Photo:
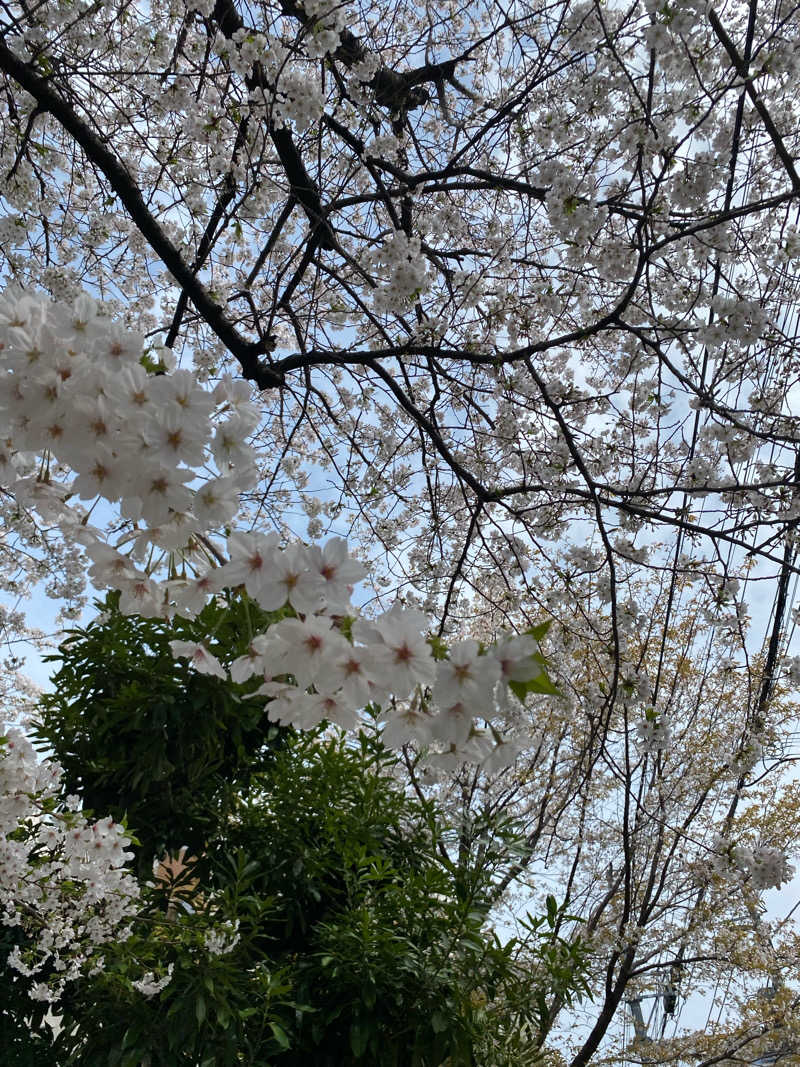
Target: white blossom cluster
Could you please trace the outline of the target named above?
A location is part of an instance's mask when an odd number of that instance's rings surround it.
[[[262,75],[275,89],[268,97],[261,88],[255,88],[250,92],[249,105],[252,109],[268,109],[275,125],[280,126],[293,122],[301,132],[321,118],[326,103],[323,91],[316,79],[311,77],[307,62],[293,61],[285,45],[278,37],[237,29],[229,39],[219,33],[214,37],[213,46],[216,55],[227,62],[232,70],[241,77],[247,76],[257,64]],[[338,47],[343,13],[338,9],[326,16],[324,21],[313,22],[306,36],[305,49],[309,59],[320,59]],[[209,121],[208,113],[192,109],[185,118],[193,125],[184,129],[190,134],[195,127],[201,129],[204,140],[210,140],[210,134],[219,128],[219,123]]]
[[[762,335],[768,324],[764,310],[756,300],[728,300],[716,299],[711,305],[717,316],[717,321],[698,331],[698,336],[708,346],[719,346],[733,342],[749,345],[755,343]]]
[[[154,546],[167,550],[186,546],[194,536],[229,522],[239,507],[239,492],[253,484],[254,472],[246,440],[259,419],[246,383],[223,378],[212,393],[201,386],[193,372],[151,373],[142,364],[142,337],[112,324],[97,303],[82,294],[70,307],[10,288],[0,298],[0,338],[5,366],[0,381],[0,415],[8,431],[0,453],[0,477],[21,510],[35,511],[85,545],[95,571],[121,591],[126,610],[158,614],[157,588],[129,558],[111,549],[72,499],[114,504],[137,532],[135,554],[143,556]]]
[[[132,981],[133,988],[147,998],[153,997],[167,987],[171,980],[174,968],[174,964],[170,963],[165,972],[160,978],[156,976],[154,972],[147,972],[141,979]]]
[[[273,80],[288,58],[287,50],[281,42],[262,33],[248,33],[245,29],[237,31],[229,38],[218,32],[212,42],[213,51],[221,58],[225,59],[236,74],[244,77],[255,62],[260,63],[266,76]]]
[[[205,935],[204,944],[205,948],[210,955],[217,956],[228,954],[238,943],[240,939],[238,920],[226,922],[215,928],[210,929]]]
[[[597,212],[592,202],[576,188],[575,178],[565,166],[555,161],[548,161],[539,168],[539,178],[548,188],[546,201],[551,224],[556,232],[563,237],[581,244],[586,244],[597,225]]]
[[[732,844],[720,838],[715,842],[713,858],[711,862],[712,870],[728,879],[746,878],[754,888],[760,891],[770,888],[779,888],[793,877],[795,869],[790,863],[782,850],[774,846],[762,845],[751,847],[741,844]]]
[[[426,260],[421,252],[420,239],[410,238],[402,231],[395,231],[375,249],[362,257],[364,266],[378,274],[383,282],[374,290],[372,298],[375,309],[380,312],[403,313],[414,299],[426,290],[428,284]]]
[[[785,662],[785,666],[789,683],[794,687],[800,686],[800,656],[788,657]]]
[[[77,472],[77,477],[64,487],[65,493],[87,501],[100,497],[119,504],[122,516],[155,529],[181,516],[180,538],[229,520],[237,510],[239,489],[252,485],[253,472],[244,440],[258,421],[247,384],[225,379],[212,394],[201,387],[192,371],[177,370],[169,374],[150,374],[142,364],[142,336],[114,325],[94,300],[82,294],[70,307],[10,288],[0,297],[0,342],[4,357],[4,372],[0,380],[0,409],[8,439],[0,462],[5,485],[18,494],[35,493],[32,483],[55,485],[53,466],[61,465]],[[194,469],[212,461],[220,473],[195,491],[188,486],[199,477]],[[47,467],[33,474],[29,456],[47,450]],[[215,426],[209,416],[220,408],[225,415]]]
[[[252,569],[241,557],[217,571],[216,584],[231,585],[237,578],[254,598],[269,610],[289,603],[299,613],[297,618],[284,618],[251,640],[248,653],[232,663],[229,676],[236,683],[260,676],[264,682],[253,694],[270,697],[269,713],[272,718],[305,730],[327,720],[348,729],[358,728],[358,711],[369,704],[382,706],[385,744],[396,747],[412,742],[427,744],[435,740],[468,758],[471,749],[484,759],[491,753],[497,766],[496,733],[486,736],[475,721],[497,719],[504,704],[502,690],[509,681],[528,681],[541,674],[537,642],[528,635],[506,639],[485,650],[475,639],[453,643],[446,659],[436,659],[426,635],[429,620],[420,612],[397,604],[376,620],[355,620],[350,641],[336,624],[344,599],[344,584],[362,570],[347,557],[345,543],[334,538],[322,549],[296,545],[282,552],[274,535],[235,535],[240,546],[245,536],[251,547]],[[173,655],[188,657],[199,672],[227,678],[225,668],[201,643],[172,641]],[[506,743],[503,754],[512,761],[517,750]],[[233,538],[228,543],[233,557],[239,555]]]
[[[288,68],[282,73],[272,105],[276,125],[286,125],[291,120],[299,131],[304,131],[318,121],[324,110],[325,100],[317,83],[309,79],[307,71],[301,66],[295,65]]]
[[[501,764],[514,760],[519,747],[498,734],[492,724],[508,706],[507,683],[534,680],[543,670],[536,640],[527,635],[506,639],[487,649],[474,640],[459,641],[435,659],[426,616],[398,604],[375,620],[355,618],[346,637],[342,620],[356,616],[349,597],[365,568],[349,557],[345,542],[334,537],[323,546],[280,545],[276,533],[234,532],[227,538],[229,560],[222,566],[200,568],[193,550],[198,538],[229,522],[237,510],[239,491],[253,479],[245,442],[256,422],[247,387],[225,379],[210,392],[188,371],[149,370],[141,361],[142,338],[115,326],[95,302],[81,295],[70,308],[11,288],[0,299],[0,344],[4,348],[5,372],[0,382],[0,408],[11,430],[2,455],[3,480],[21,508],[36,510],[85,547],[95,585],[120,589],[122,610],[152,615],[195,614],[222,588],[242,586],[268,612],[288,606],[295,612],[252,639],[248,654],[233,662],[229,675],[235,683],[260,675],[272,718],[306,729],[324,720],[349,728],[357,726],[359,710],[369,703],[381,705],[387,744],[438,742],[449,754]],[[2,750],[0,765],[0,890],[4,925],[24,924],[30,943],[10,956],[11,966],[31,977],[50,964],[58,977],[33,984],[33,996],[55,1001],[66,983],[90,966],[103,966],[98,951],[111,939],[124,937],[138,889],[123,865],[131,856],[124,830],[108,819],[90,825],[77,813],[77,799],[65,813],[55,805],[60,773],[56,763],[37,763],[33,749],[20,733],[11,731]],[[75,499],[118,510],[127,531],[121,543],[111,543]],[[173,654],[191,657],[197,670],[228,677],[220,662],[201,645],[173,641]],[[133,986],[146,996],[156,995],[170,981],[169,973],[145,975]],[[238,933],[227,929],[206,946],[211,953],[231,951]],[[196,563],[194,578],[175,577],[178,559]],[[152,562],[158,548],[167,554],[166,578]]]
[[[319,59],[334,52],[340,43],[341,33],[347,22],[348,14],[344,5],[333,0],[302,0],[302,7],[310,18],[310,33],[306,35],[305,48],[309,58]]]
[[[21,945],[14,948],[7,959],[10,966],[28,978],[46,971],[49,977],[32,984],[31,997],[47,1001],[57,1000],[67,983],[87,970],[102,968],[102,946],[126,938],[128,923],[139,894],[138,885],[125,866],[133,854],[127,850],[130,840],[122,827],[109,818],[90,823],[78,812],[78,798],[69,798],[65,809],[57,804],[61,773],[57,762],[39,762],[31,744],[19,729],[11,728],[0,741],[0,921],[5,926],[22,927],[26,934]]]
[[[343,634],[340,619],[356,615],[349,601],[354,583],[364,577],[364,568],[349,557],[345,542],[334,537],[323,547],[296,544],[282,547],[276,533],[234,532],[227,538],[228,563],[214,567],[197,559],[196,538],[229,523],[237,510],[239,491],[254,480],[245,441],[258,421],[246,385],[225,378],[210,392],[187,370],[151,374],[140,362],[142,338],[113,325],[96,302],[82,295],[70,308],[9,288],[0,300],[0,342],[4,347],[6,371],[0,382],[0,411],[13,431],[2,462],[7,487],[21,507],[39,509],[84,546],[95,586],[119,589],[121,611],[153,616],[194,615],[220,590],[242,586],[267,612],[290,606],[297,617],[285,618],[253,638],[249,654],[233,664],[230,677],[238,682],[257,675],[265,679],[258,693],[269,697],[271,717],[307,729],[324,720],[349,728],[357,726],[359,711],[369,703],[385,708],[387,744],[438,741],[457,752],[482,735],[484,759],[500,738],[491,726],[509,704],[502,690],[509,681],[530,681],[543,671],[536,641],[525,635],[486,649],[474,640],[459,641],[437,662],[427,636],[429,621],[422,613],[397,605],[376,620],[353,622],[350,639]],[[131,527],[126,543],[113,545],[68,500],[72,497],[114,505]],[[190,657],[198,671],[226,676],[220,662],[201,646],[175,640],[173,654]],[[167,578],[159,578],[152,554],[154,547],[167,553]],[[194,578],[175,577],[178,559],[195,566]],[[414,713],[390,711],[417,693]],[[514,745],[504,744],[504,758],[514,759]],[[483,735],[475,720],[488,722],[491,732]],[[201,481],[200,468],[220,472]]]
[[[746,774],[754,768],[762,758],[764,750],[762,741],[757,735],[748,735],[743,741],[735,753],[731,756],[728,764],[731,770],[737,777]]]
[[[672,731],[668,720],[664,714],[660,714],[649,709],[644,718],[636,726],[637,741],[640,751],[646,753],[655,753],[668,750],[672,742]]]

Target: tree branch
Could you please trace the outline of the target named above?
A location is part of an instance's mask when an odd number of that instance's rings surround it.
[[[43,78],[9,49],[4,40],[0,39],[0,68],[36,100],[41,111],[50,113],[72,137],[88,158],[105,177],[144,238],[190,299],[205,322],[241,365],[244,377],[263,389],[281,387],[282,379],[261,362],[262,344],[244,339],[228,318],[221,306],[214,301],[147,207],[136,184],[125,166],[56,90],[51,79]]]

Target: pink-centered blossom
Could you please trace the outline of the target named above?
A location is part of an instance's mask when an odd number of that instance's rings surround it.
[[[332,659],[345,654],[348,643],[340,633],[332,628],[333,619],[323,616],[309,616],[304,619],[283,618],[270,629],[263,659],[265,672],[274,677],[278,675],[292,675],[302,689],[324,676]]]
[[[168,642],[174,658],[189,658],[194,668],[200,673],[217,677],[221,679],[227,679],[228,675],[219,660],[200,643],[180,640],[173,640]]]
[[[436,676],[436,664],[425,634],[428,620],[421,612],[403,607],[398,601],[388,612],[368,624],[359,619],[353,627],[353,636],[356,641],[371,646],[375,657],[376,671],[380,686],[401,699],[407,696],[417,685],[432,685]]]
[[[353,586],[365,576],[366,570],[360,563],[349,556],[347,544],[343,539],[336,537],[329,539],[323,547],[311,546],[307,551],[307,560],[309,569],[314,578],[322,581],[318,584],[329,611],[345,613],[349,604]]]
[[[527,634],[513,636],[506,636],[497,641],[491,650],[491,654],[499,663],[501,670],[501,676],[504,681],[514,681],[525,682],[537,677],[542,673],[541,665],[531,657],[539,651],[539,646],[533,637]]]
[[[458,704],[470,708],[473,714],[490,718],[493,689],[501,675],[501,665],[495,657],[480,654],[479,642],[471,639],[455,643],[449,650],[448,658],[436,664],[436,678],[432,695],[435,702],[442,710]]]

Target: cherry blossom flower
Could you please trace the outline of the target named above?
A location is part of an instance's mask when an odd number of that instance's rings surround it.
[[[399,698],[407,697],[417,684],[432,685],[436,677],[436,664],[426,637],[427,617],[414,609],[405,608],[396,601],[391,610],[370,623],[359,621],[353,626],[353,635],[356,640],[369,645],[382,644],[380,659],[380,684]]]
[[[235,532],[228,539],[228,552],[231,560],[224,567],[221,575],[227,585],[234,586],[244,584],[249,594],[256,597],[262,586],[270,582],[272,562],[277,553],[278,535],[273,532],[267,535]],[[276,606],[281,607],[285,599]]]
[[[537,642],[529,635],[524,634],[516,636],[506,636],[497,641],[491,650],[491,654],[497,659],[501,668],[501,675],[504,681],[516,681],[525,682],[537,677],[542,673],[541,665],[532,658],[539,650]]]
[[[227,679],[228,675],[218,659],[212,654],[200,643],[180,640],[173,640],[169,642],[172,653],[176,658],[183,657],[191,659],[192,665],[199,673],[211,675],[223,679]]]
[[[492,705],[492,692],[501,674],[501,666],[496,657],[481,655],[479,643],[471,639],[457,642],[450,648],[447,659],[437,664],[436,679],[433,689],[433,699],[439,706],[446,709],[455,706],[464,706],[473,709],[473,713],[490,718]]]
[[[349,557],[347,544],[342,538],[330,538],[323,547],[311,546],[307,553],[307,564],[312,575],[321,578],[324,583],[321,587],[325,603],[330,611],[345,613],[349,604],[354,585],[365,576],[366,570],[361,564]],[[317,588],[316,581],[312,587]]]
[[[346,654],[348,643],[344,637],[332,628],[333,619],[323,616],[309,616],[304,619],[282,619],[270,629],[268,642],[263,653],[263,660],[266,672],[273,676],[288,674],[293,675],[301,689],[312,684],[326,671],[331,658]]]
[[[136,991],[148,998],[155,996],[166,988],[171,981],[174,968],[174,964],[169,964],[161,977],[157,978],[154,972],[148,972],[143,975],[141,979],[134,980],[131,984]]]

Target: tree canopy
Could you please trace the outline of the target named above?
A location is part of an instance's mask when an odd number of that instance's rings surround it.
[[[271,759],[261,712],[294,729],[332,722],[357,732],[365,705],[377,706],[386,744],[406,748],[410,780],[460,813],[465,849],[479,840],[483,813],[500,809],[528,821],[521,864],[540,895],[549,876],[595,939],[596,1016],[565,1053],[573,1067],[616,1055],[627,1001],[652,994],[665,1010],[673,991],[731,981],[738,997],[729,1022],[672,1043],[674,1056],[756,1056],[794,1042],[793,928],[764,919],[763,891],[788,880],[787,856],[796,850],[793,690],[800,677],[792,642],[798,511],[797,261],[800,134],[793,81],[800,65],[798,12],[787,4],[489,0],[447,3],[203,0],[152,5],[117,0],[57,0],[4,4],[0,13],[0,269],[2,589],[7,641],[26,638],[25,599],[42,586],[75,618],[93,586],[118,590],[123,613],[160,617],[158,642],[174,673],[151,722],[164,723],[185,698],[230,717],[231,788],[255,750]],[[138,787],[159,850],[192,806],[205,734],[162,734],[157,746],[125,730],[125,696],[110,675],[94,706],[116,723],[107,756],[133,743],[149,758]],[[244,588],[263,617],[217,644],[196,628],[209,598]],[[8,773],[29,856],[45,846],[20,781],[37,777],[24,754]],[[84,774],[81,727],[63,718],[64,780]],[[119,817],[111,767],[99,764],[93,784],[98,814]],[[13,675],[1,682],[9,720],[30,702]],[[159,773],[180,763],[179,802],[158,792]],[[546,1009],[554,1035],[567,1014],[556,995]],[[52,782],[34,794],[56,813]]]
[[[264,416],[253,445],[261,476],[252,504],[261,521],[283,530],[294,507],[304,511],[317,535],[332,525],[352,529],[397,583],[412,581],[454,626],[473,609],[504,614],[543,598],[558,568],[599,568],[613,603],[624,600],[626,569],[652,550],[648,529],[676,545],[676,572],[700,571],[738,547],[781,566],[783,530],[793,522],[794,429],[786,398],[795,383],[793,267],[800,245],[791,221],[798,188],[790,88],[797,53],[791,13],[734,3],[717,8],[579,3],[452,6],[262,3],[197,5],[61,4],[5,10],[1,58],[7,104],[2,143],[7,211],[2,235],[7,277],[69,297],[86,287],[140,330],[208,374],[231,369],[261,389]],[[574,521],[592,527],[597,562],[564,556]]]
[[[45,697],[35,734],[63,764],[63,787],[142,828],[131,843],[142,894],[129,930],[104,952],[103,963],[68,986],[58,1002],[59,1032],[51,1044],[41,1026],[30,1031],[30,982],[43,976],[6,969],[1,1023],[15,1028],[22,1063],[103,1065],[296,1064],[336,1067],[351,1064],[508,1067],[539,1061],[544,1003],[554,994],[570,1003],[587,993],[585,949],[556,931],[564,910],[549,896],[546,911],[520,938],[496,936],[489,918],[496,882],[511,869],[522,845],[522,830],[503,812],[487,820],[481,850],[458,848],[459,830],[443,801],[415,795],[399,757],[382,746],[374,721],[354,739],[327,727],[305,732],[277,728],[259,700],[264,747],[248,738],[236,747],[228,704],[242,687],[203,674],[187,679],[185,666],[168,654],[161,620],[122,616],[113,600],[86,629],[72,631],[60,649],[55,691]],[[256,606],[234,596],[226,606],[210,605],[191,623],[195,634],[211,632],[232,661],[243,617],[258,615]],[[144,739],[154,748],[163,741],[170,760],[141,751]],[[16,941],[26,959],[25,922]]]

